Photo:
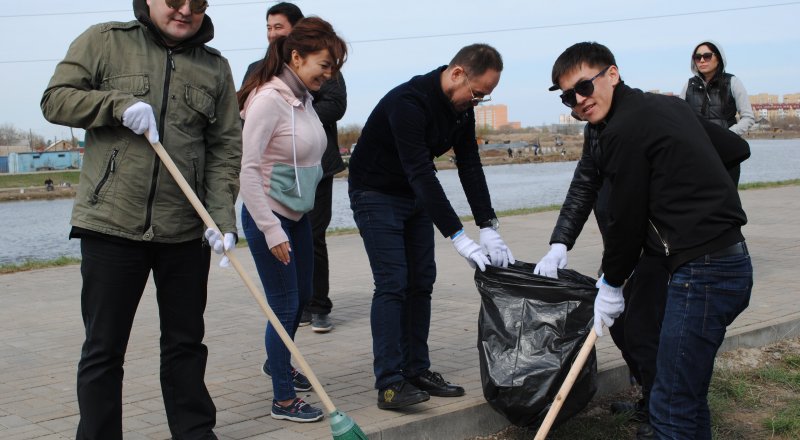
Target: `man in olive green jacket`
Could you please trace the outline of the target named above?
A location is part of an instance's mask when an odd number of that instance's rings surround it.
[[[217,251],[234,246],[236,228],[234,204],[237,194],[241,152],[241,125],[230,67],[219,52],[205,45],[213,36],[213,24],[205,14],[206,0],[133,0],[136,21],[103,23],[91,27],[73,42],[64,60],[59,63],[41,101],[42,112],[50,122],[86,129],[86,145],[79,190],[73,207],[71,237],[81,238],[83,288],[81,306],[86,335],[78,368],[77,388],[80,417],[76,439],[122,439],[122,366],[134,315],[151,270],[156,284],[161,324],[161,384],[170,431],[175,439],[214,439],[215,408],[204,383],[207,351],[203,341],[210,250],[202,243],[203,223],[148,143],[160,140],[221,229],[206,234]]]

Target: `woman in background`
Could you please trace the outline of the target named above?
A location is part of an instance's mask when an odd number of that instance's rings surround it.
[[[744,135],[755,122],[754,116],[747,92],[739,78],[725,71],[726,59],[723,51],[720,45],[710,40],[706,40],[698,44],[692,53],[690,69],[695,76],[689,79],[680,96],[688,102],[697,115],[718,125],[729,129],[740,136]],[[734,181],[738,184],[740,170],[738,165],[735,170],[729,170],[734,177]],[[737,122],[736,116],[738,112],[739,118]]]
[[[312,105],[311,91],[318,91],[321,85],[339,71],[346,58],[346,44],[335,32],[329,23],[317,17],[309,17],[298,22],[288,36],[280,37],[270,45],[264,61],[247,80],[238,94],[240,113],[243,120],[243,149],[240,193],[244,201],[241,216],[243,228],[270,306],[289,335],[293,338],[298,327],[301,311],[312,295],[313,251],[310,223],[306,213],[313,208],[316,187],[322,175],[320,161],[327,144],[325,131]],[[323,419],[323,410],[311,406],[295,395],[296,383],[309,383],[290,363],[290,353],[269,322],[265,332],[265,345],[268,356],[266,371],[271,373],[274,396],[271,412],[272,418],[303,422],[313,422]]]

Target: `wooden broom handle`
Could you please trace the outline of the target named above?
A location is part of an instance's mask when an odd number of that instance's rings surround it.
[[[232,249],[224,252],[254,298],[261,308],[276,331],[311,383],[328,413],[334,413],[336,409],[330,398],[293,341],[284,328],[281,323],[268,304],[264,296],[240,263]],[[173,161],[160,142],[151,143],[151,145],[173,178],[177,183],[207,227],[221,232],[191,187],[182,175]]]
[[[597,339],[597,335],[594,328],[592,328],[568,373],[540,427],[534,439],[535,440],[545,440],[547,435],[563,405],[564,402],[569,393],[594,346]]]

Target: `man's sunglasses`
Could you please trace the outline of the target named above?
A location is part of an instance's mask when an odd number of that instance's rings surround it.
[[[188,1],[189,3],[190,11],[195,14],[199,14],[205,12],[209,5],[207,0],[165,0],[166,5],[172,9],[178,10]]]
[[[584,97],[590,97],[594,91],[593,81],[604,74],[611,66],[609,64],[597,74],[591,78],[577,82],[573,88],[565,91],[560,96],[563,104],[570,108],[574,108],[577,104],[577,99],[576,94],[579,94]]]
[[[701,59],[707,62],[711,60],[713,56],[713,52],[707,52],[705,53],[696,53],[693,55],[693,59],[698,63]]]

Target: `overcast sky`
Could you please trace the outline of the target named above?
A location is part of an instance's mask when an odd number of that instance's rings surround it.
[[[350,57],[343,70],[348,90],[348,110],[341,124],[363,123],[378,100],[395,85],[448,62],[460,47],[480,41],[495,46],[504,57],[505,68],[492,102],[508,105],[509,120],[520,121],[525,126],[555,123],[565,110],[556,93],[547,91],[553,61],[569,44],[589,40],[602,42],[614,52],[624,81],[634,87],[679,92],[690,75],[690,54],[696,43],[708,38],[719,42],[728,56],[727,71],[740,77],[750,94],[765,92],[781,95],[800,92],[800,34],[798,27],[800,2],[742,0],[708,1],[535,1],[531,0],[461,1],[303,0],[296,2],[306,15],[317,15],[331,22],[339,34],[350,43]],[[69,128],[51,125],[41,115],[38,103],[58,61],[63,57],[71,41],[89,26],[100,22],[133,20],[131,0],[57,0],[4,1],[0,17],[0,122],[42,134],[47,138],[69,138]],[[229,59],[237,87],[249,63],[262,57],[266,48],[265,10],[275,2],[239,0],[209,0],[211,5],[207,12],[215,24],[215,38],[209,43]]]

